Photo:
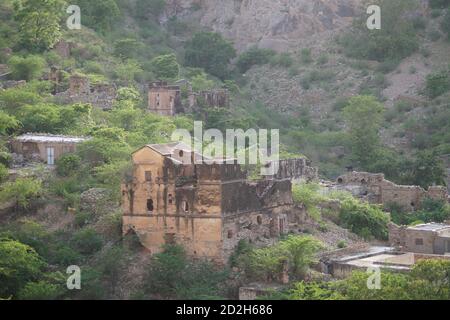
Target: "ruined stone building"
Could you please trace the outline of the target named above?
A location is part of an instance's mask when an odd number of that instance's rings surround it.
[[[85,141],[89,138],[57,135],[41,134],[25,134],[12,139],[10,144],[13,153],[21,157],[25,161],[36,161],[43,162],[49,165],[54,165],[56,160],[58,160],[63,154],[75,152],[77,144]]]
[[[355,196],[366,200],[371,203],[387,205],[385,204],[395,203],[410,211],[415,211],[420,205],[423,200],[428,197],[434,199],[445,201],[448,199],[448,193],[446,188],[441,186],[430,186],[427,191],[419,186],[410,186],[398,185],[385,179],[384,174],[375,174],[363,172],[352,172],[338,177],[336,183],[331,188],[335,190],[342,190],[351,192]]]
[[[178,81],[176,85],[170,85],[164,81],[160,81],[154,82],[149,85],[148,96],[148,111],[165,116],[173,116],[176,114],[187,112],[192,112],[201,105],[205,107],[214,107],[225,108],[229,106],[229,92],[225,89],[206,90],[198,92],[193,92],[187,81],[183,80],[184,81]],[[187,85],[188,90],[186,102],[182,100],[180,83]]]
[[[154,113],[165,116],[172,116],[182,111],[181,100],[181,90],[179,86],[168,85],[167,82],[161,81],[157,81],[159,82],[154,82],[149,85],[148,98],[148,110]]]
[[[217,89],[213,90],[207,90],[196,92],[190,91],[188,97],[188,105],[190,109],[196,108],[200,103],[207,107],[212,107],[225,108],[229,107],[229,102],[230,102],[228,90],[224,89]]]
[[[113,85],[107,84],[91,84],[89,79],[85,76],[77,74],[72,74],[69,79],[69,87],[67,91],[55,93],[55,97],[62,103],[68,104],[71,103],[89,103],[96,107],[106,110],[111,109],[116,99],[116,89]]]
[[[450,253],[450,225],[439,223],[434,223],[422,224],[410,227],[404,226],[398,226],[392,223],[389,226],[389,240],[391,245],[402,250],[402,251],[426,254],[433,254],[442,255]]]
[[[127,234],[131,231],[136,233],[142,244],[152,253],[160,252],[163,244],[182,244],[189,255],[196,257],[207,257],[219,262],[225,262],[241,239],[245,239],[251,242],[270,242],[289,231],[293,205],[290,176],[278,179],[249,182],[247,175],[236,162],[228,164],[221,161],[211,164],[202,163],[196,164],[194,160],[201,160],[201,156],[186,145],[181,143],[158,145],[147,145],[132,154],[133,169],[132,177],[122,185],[123,233]],[[298,167],[299,161],[293,166],[304,173],[312,170]],[[279,167],[280,171],[286,170],[285,163]]]

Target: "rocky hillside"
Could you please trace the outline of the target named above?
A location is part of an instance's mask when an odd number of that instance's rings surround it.
[[[214,0],[168,0],[165,13],[161,18],[162,24],[175,15],[180,19],[200,21],[202,25],[222,34],[233,42],[238,50],[242,51],[253,45],[283,51],[301,46],[302,42],[316,35],[325,33],[331,30],[336,30],[349,25],[361,0],[232,0],[228,1]]]

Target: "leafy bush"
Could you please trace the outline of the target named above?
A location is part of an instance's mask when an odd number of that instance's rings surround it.
[[[318,220],[320,219],[320,211],[318,205],[327,199],[319,193],[319,184],[309,183],[309,184],[293,185],[292,190],[293,199],[295,204],[304,206],[310,216]]]
[[[117,40],[114,44],[114,54],[119,57],[126,60],[127,59],[134,58],[136,57],[139,50],[142,46],[142,43],[138,42],[136,39],[129,38],[125,39]]]
[[[302,63],[307,64],[309,64],[313,62],[312,53],[311,49],[307,48],[305,48],[301,50],[300,56]]]
[[[275,54],[274,50],[266,49],[261,49],[255,46],[254,46],[240,55],[236,64],[242,74],[243,73],[247,72],[252,66],[257,65],[263,65],[269,63],[271,59]]]
[[[28,81],[39,78],[42,74],[44,70],[45,64],[45,60],[39,56],[32,56],[24,57],[14,56],[8,60],[8,64],[12,72],[12,78],[16,80],[24,80]]]
[[[2,111],[0,111],[0,135],[4,135],[8,134],[12,132],[19,127],[20,123],[15,117],[11,116],[6,113]]]
[[[286,262],[290,267],[292,275],[301,278],[305,275],[307,270],[314,261],[315,254],[323,245],[317,240],[310,236],[296,236],[290,235],[283,241],[281,241],[274,246],[258,249],[245,250],[242,256],[238,258],[239,264],[245,271],[247,277],[254,280],[269,281],[277,280]]]
[[[166,55],[162,55],[154,58],[151,61],[152,70],[155,76],[159,79],[176,79],[178,76],[180,67],[177,61],[175,54],[170,54]]]
[[[21,300],[54,300],[61,296],[63,291],[63,287],[57,284],[53,284],[43,280],[36,282],[30,282],[26,284],[24,288],[19,291],[18,298]]]
[[[385,0],[378,0],[371,3],[383,7],[382,26],[381,30],[369,30],[366,25],[367,17],[365,12],[360,18],[355,20],[354,27],[352,31],[342,37],[340,40],[349,56],[358,58],[381,61],[390,60],[399,60],[408,56],[418,49],[418,39],[416,30],[414,27],[414,20],[409,13],[417,7],[418,2],[415,0],[399,0],[395,1]]]
[[[72,243],[81,253],[86,254],[92,254],[100,250],[103,245],[103,241],[101,237],[94,229],[90,228],[86,228],[79,231],[72,237]]]
[[[28,105],[23,107],[19,109],[18,113],[18,117],[20,118],[23,125],[23,130],[27,132],[39,132],[54,133],[58,133],[59,129],[59,124],[61,120],[60,115],[60,108],[54,105],[46,104],[40,104],[36,105]]]
[[[427,198],[422,201],[419,208],[416,212],[410,213],[402,213],[406,216],[402,222],[405,224],[410,224],[416,221],[421,221],[425,223],[434,222],[443,222],[450,218],[450,205],[444,202],[445,201],[436,200],[429,198]]]
[[[348,229],[366,239],[374,238],[382,240],[386,240],[388,237],[388,230],[387,226],[389,222],[389,218],[378,206],[362,203],[355,199],[348,198],[342,201],[339,217],[341,224]]]
[[[0,197],[1,201],[13,201],[18,207],[26,209],[29,205],[32,200],[36,198],[41,194],[42,190],[42,185],[40,181],[29,178],[19,178],[13,182],[8,182],[3,185],[0,190]]]
[[[291,67],[294,63],[294,61],[290,54],[291,53],[281,53],[272,57],[271,62],[272,65],[287,68]]]
[[[450,40],[450,7],[447,9],[442,22],[441,24],[441,28],[443,32],[447,33],[448,40]]]
[[[56,161],[56,170],[59,175],[64,176],[69,176],[75,173],[79,170],[81,163],[81,159],[78,155],[74,154],[66,154],[62,156]]]
[[[119,8],[115,0],[99,0],[95,1],[87,0],[74,0],[71,4],[79,5],[82,9],[83,19],[83,25],[93,28],[103,33],[112,29],[117,20],[121,13]]]
[[[154,15],[152,16],[157,17],[161,14],[162,14],[166,5],[166,0],[137,0],[136,2],[135,9],[135,13],[138,18],[144,19],[148,18],[148,15]]]
[[[430,0],[429,3],[430,7],[434,9],[439,8],[437,9],[441,9],[449,6],[449,4],[448,0]]]
[[[204,261],[195,262],[188,259],[183,248],[179,246],[165,246],[163,252],[153,256],[146,279],[146,291],[156,297],[165,298],[190,299],[210,299],[221,295],[221,291],[219,288],[219,284],[227,279],[227,271],[217,271],[213,265]],[[166,271],[171,269],[171,273]]]
[[[28,0],[22,0],[15,3],[14,9],[15,13],[15,18],[19,24],[20,41],[23,46],[32,50],[43,51],[52,48],[59,40],[61,36],[60,26],[59,22],[63,12],[64,2],[59,0],[48,0],[44,1]]]
[[[42,274],[42,270],[45,265],[43,261],[33,248],[14,240],[8,239],[0,239],[0,283],[2,284],[0,287],[0,297],[5,299],[16,295],[19,291],[27,282],[35,280]]]
[[[0,163],[0,183],[2,183],[7,179],[9,175],[9,171],[8,171],[7,167]]]
[[[226,78],[228,74],[228,65],[231,59],[235,57],[236,55],[235,49],[231,43],[223,38],[220,34],[209,32],[201,32],[195,34],[191,40],[186,43],[185,48],[185,61],[187,66],[203,68],[209,73],[222,79]]]
[[[428,75],[426,79],[426,86],[425,90],[427,94],[430,98],[435,98],[445,93],[450,90],[450,70],[444,70]]]

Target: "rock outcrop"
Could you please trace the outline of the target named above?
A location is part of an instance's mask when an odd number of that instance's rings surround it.
[[[161,18],[162,24],[174,15],[179,19],[193,19],[232,40],[239,51],[244,50],[253,45],[283,51],[299,45],[302,39],[308,38],[315,34],[348,26],[361,0],[226,0],[168,0],[165,13]]]

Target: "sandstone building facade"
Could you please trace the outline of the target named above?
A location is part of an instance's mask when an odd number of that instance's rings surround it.
[[[435,254],[442,255],[450,253],[450,225],[438,223],[434,223],[422,224],[410,227],[404,226],[398,226],[393,223],[389,225],[389,241],[392,246],[399,248],[403,251],[426,254]]]
[[[179,86],[173,85],[168,85],[167,82],[160,81],[158,82],[154,82],[149,85],[148,98],[148,107],[149,111],[160,115],[167,116],[173,116],[181,111],[181,90]]]
[[[132,154],[133,170],[132,178],[122,185],[123,233],[135,232],[142,243],[151,253],[160,252],[164,244],[178,244],[183,245],[189,255],[196,257],[207,257],[221,263],[225,262],[241,239],[245,239],[251,242],[270,242],[289,231],[293,203],[290,178],[256,181],[249,181],[245,172],[235,163],[196,164],[194,160],[200,160],[201,156],[182,143],[159,145],[147,145]],[[303,168],[298,169],[307,172],[312,172]]]

